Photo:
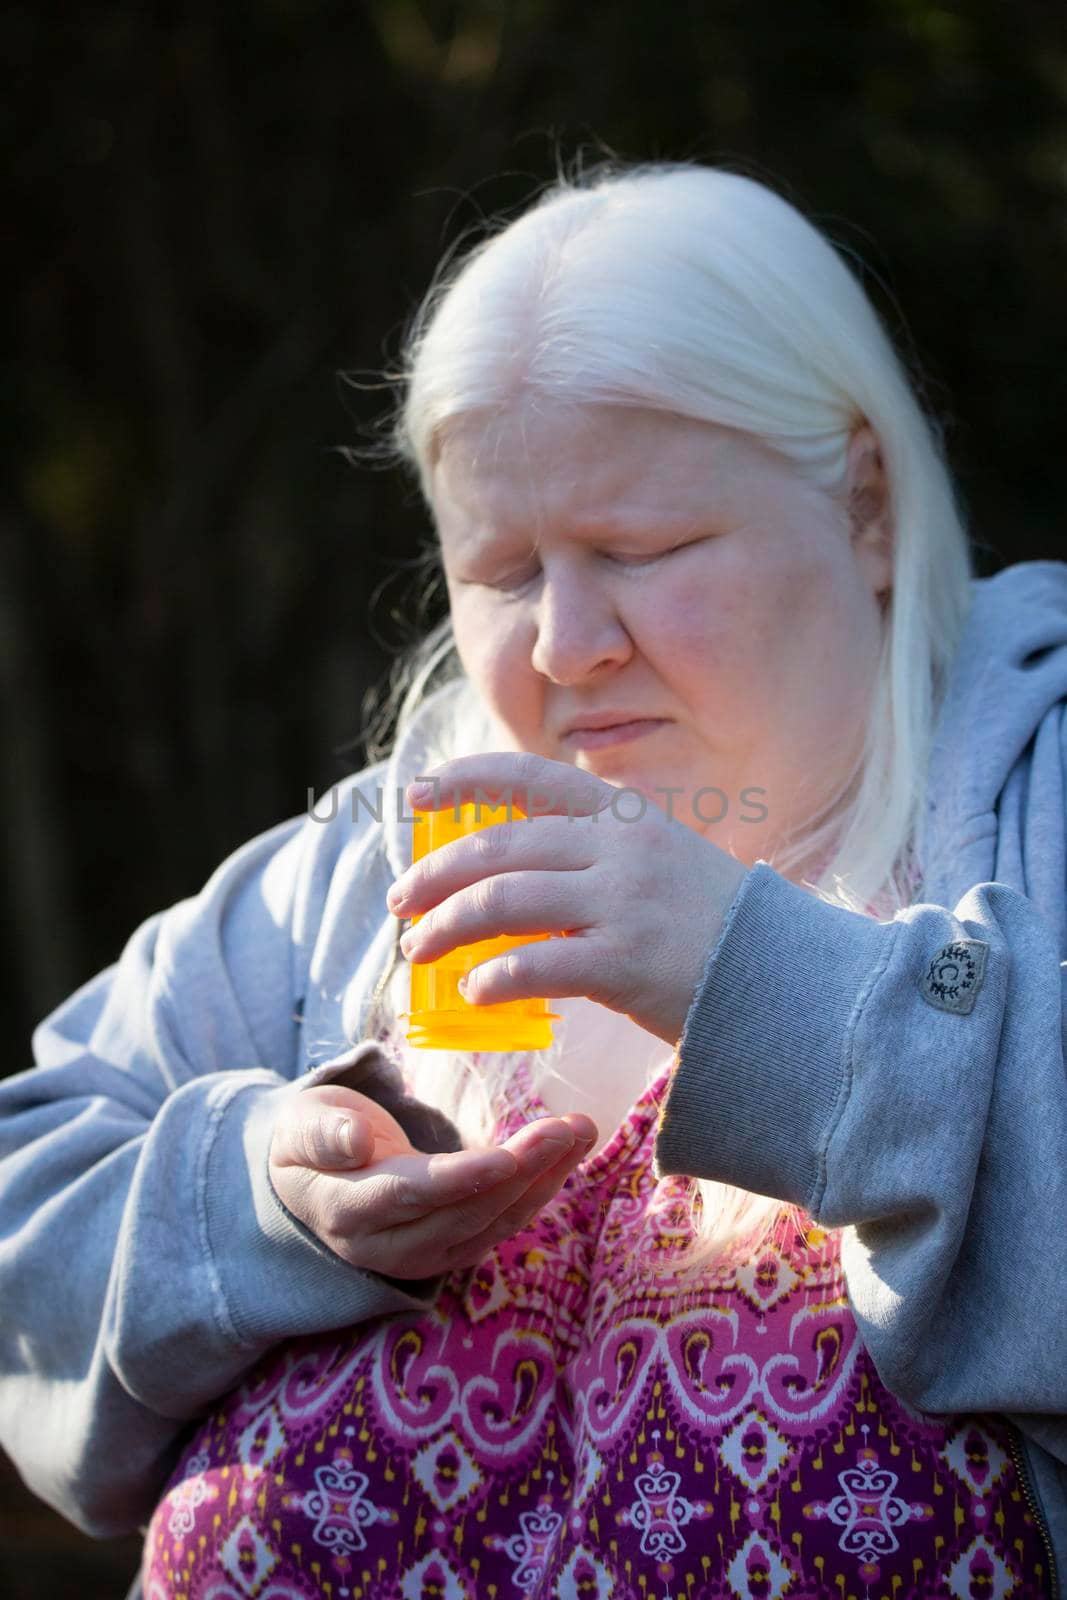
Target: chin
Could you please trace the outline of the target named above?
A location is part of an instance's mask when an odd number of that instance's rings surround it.
[[[618,759],[610,760],[606,755],[595,763],[575,762],[579,770],[585,771],[616,788],[631,790],[641,793],[652,803],[658,803],[654,791],[657,781],[645,771],[627,771],[624,762]]]

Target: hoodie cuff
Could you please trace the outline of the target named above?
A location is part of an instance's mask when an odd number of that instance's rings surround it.
[[[825,1186],[825,1152],[851,1090],[851,1039],[857,1018],[885,964],[899,928],[829,904],[783,877],[761,860],[746,874],[710,955],[688,1013],[659,1120],[653,1162],[656,1178],[673,1174],[718,1181],[800,1206],[815,1217]]]
[[[234,1335],[241,1345],[262,1349],[289,1338],[337,1329],[400,1311],[425,1311],[437,1295],[443,1278],[400,1281],[354,1267],[333,1252],[284,1206],[269,1178],[269,1151],[275,1123],[284,1098],[298,1089],[291,1081],[274,1087],[265,1080],[241,1086],[226,1103],[207,1156],[204,1207],[209,1254]]]

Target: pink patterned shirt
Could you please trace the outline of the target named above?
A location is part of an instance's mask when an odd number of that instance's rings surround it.
[[[662,1270],[691,1240],[685,1180],[653,1177],[651,1155],[670,1068],[643,1094],[609,1142],[582,1165],[529,1228],[496,1248],[476,1270],[447,1278],[433,1306],[278,1347],[194,1432],[147,1531],[143,1572],[146,1600],[621,1600],[768,1600],[1036,1596],[1048,1593],[1042,1545],[1013,1466],[1008,1425],[993,1417],[938,1417],[916,1413],[887,1392],[859,1339],[848,1302],[836,1237],[784,1224],[757,1256],[736,1253],[688,1284]],[[508,1088],[497,1137],[546,1112],[522,1072]]]

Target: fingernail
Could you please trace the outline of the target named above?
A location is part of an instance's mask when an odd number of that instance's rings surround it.
[[[412,783],[408,785],[407,793],[409,801],[416,806],[432,797],[433,790],[431,785],[426,783]]]
[[[551,1164],[573,1148],[573,1141],[557,1136],[549,1136],[539,1140],[534,1147],[534,1153],[538,1161]]]
[[[353,1159],[352,1128],[351,1120],[347,1118],[338,1119],[335,1131],[338,1144],[343,1154],[349,1159]]]

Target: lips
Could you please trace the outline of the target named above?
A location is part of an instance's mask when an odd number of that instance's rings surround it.
[[[573,727],[562,736],[562,742],[571,749],[595,749],[614,744],[627,743],[645,736],[665,725],[667,719],[653,718],[631,718],[623,721],[604,723],[593,726],[580,725]]]
[[[613,710],[591,711],[573,718],[562,727],[560,736],[565,737],[577,731],[597,731],[612,727],[622,726],[641,721],[660,721],[665,720],[629,709]]]

